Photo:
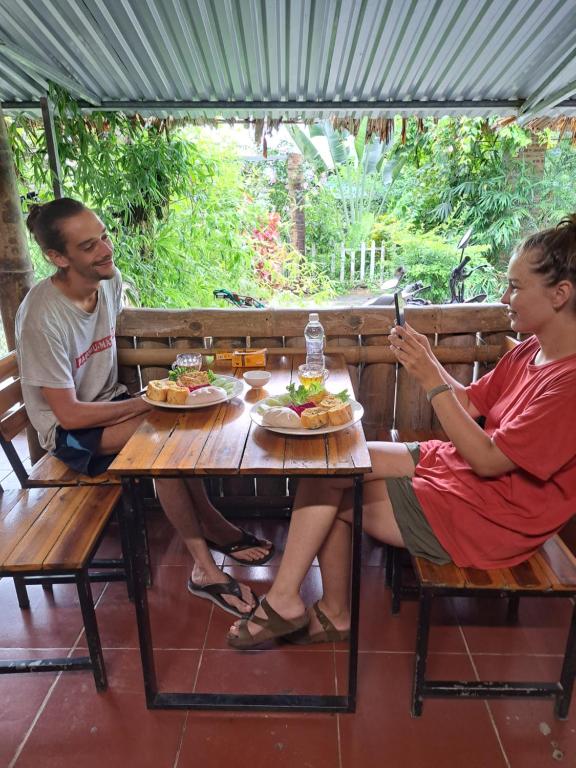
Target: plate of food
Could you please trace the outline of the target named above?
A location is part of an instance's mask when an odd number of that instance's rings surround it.
[[[251,419],[258,425],[276,433],[293,436],[302,436],[321,435],[339,431],[352,425],[361,419],[364,413],[362,405],[350,397],[347,390],[337,393],[329,393],[322,384],[306,387],[292,384],[287,387],[288,392],[279,396],[269,397],[256,403],[250,411]]]
[[[214,374],[212,371],[188,371],[184,373],[175,368],[167,379],[149,381],[146,391],[141,398],[152,405],[165,408],[192,409],[205,407],[225,402],[239,395],[243,390],[243,381],[232,376]]]

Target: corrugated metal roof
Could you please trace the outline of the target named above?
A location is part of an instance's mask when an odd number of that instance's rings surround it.
[[[287,118],[339,115],[383,117],[398,114],[513,114],[526,108],[533,114],[576,114],[576,41],[576,2],[572,0],[0,0],[0,98],[5,108],[32,107],[46,92],[49,80],[60,84],[89,105],[158,114]]]

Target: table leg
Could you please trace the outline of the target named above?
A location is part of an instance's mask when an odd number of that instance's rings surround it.
[[[351,592],[351,621],[348,675],[348,690],[346,695],[263,694],[158,692],[154,661],[153,646],[146,590],[146,558],[145,543],[141,534],[141,517],[144,513],[137,480],[130,478],[123,481],[126,499],[125,511],[131,544],[130,549],[134,579],[134,600],[137,620],[147,706],[152,709],[186,709],[217,710],[311,712],[355,712],[356,703],[361,560],[362,522],[362,475],[354,476],[354,508],[352,537]]]
[[[362,476],[354,476],[354,498],[353,521],[351,577],[351,621],[348,668],[348,704],[346,712],[355,712],[356,705],[358,649],[360,593],[361,567],[362,523]]]
[[[124,494],[123,495],[124,504],[120,513],[125,516],[127,536],[129,540],[128,554],[131,560],[130,569],[132,574],[134,599],[146,698],[148,708],[152,707],[157,693],[157,683],[153,649],[153,644],[147,597],[147,565],[148,559],[146,542],[142,532],[144,524],[144,509],[138,479],[128,478],[122,481]]]

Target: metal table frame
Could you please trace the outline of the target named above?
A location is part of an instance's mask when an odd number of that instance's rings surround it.
[[[356,707],[360,586],[362,517],[362,474],[350,475],[354,483],[354,504],[352,534],[351,595],[351,619],[348,672],[348,690],[346,695],[326,695],[211,693],[159,692],[157,682],[152,636],[147,595],[147,550],[143,530],[144,511],[139,481],[145,477],[122,477],[125,502],[123,506],[130,541],[129,554],[133,576],[134,596],[147,708],[152,709],[184,709],[262,711],[302,711],[331,713],[338,712],[354,712]],[[308,475],[298,473],[290,477],[303,477]]]

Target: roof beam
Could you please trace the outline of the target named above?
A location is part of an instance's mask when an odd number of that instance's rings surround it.
[[[57,68],[44,61],[36,60],[23,53],[18,49],[2,41],[0,44],[0,53],[18,64],[24,69],[35,74],[39,74],[59,85],[65,88],[72,94],[86,101],[91,106],[96,106],[100,105],[100,100],[98,96],[82,86],[79,82],[69,77]]]
[[[519,111],[520,116],[527,119],[536,113],[548,108],[556,106],[558,102],[573,94],[576,89],[575,82],[565,83],[550,94],[546,95],[546,90],[549,86],[569,65],[573,63],[576,48],[576,44],[573,44],[568,51],[541,84],[538,89],[526,99]]]

